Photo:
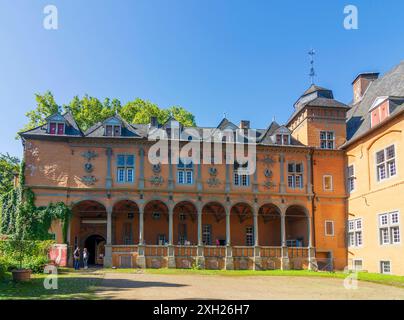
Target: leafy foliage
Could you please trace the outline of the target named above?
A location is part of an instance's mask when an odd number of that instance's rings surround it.
[[[16,157],[10,156],[8,153],[4,154],[0,153],[0,195],[6,194],[7,193],[13,189],[13,186],[14,174],[19,171],[19,166],[20,160]]]
[[[62,112],[71,111],[80,128],[85,131],[93,125],[106,119],[118,113],[124,120],[130,123],[144,124],[149,123],[151,116],[156,116],[160,123],[164,123],[171,115],[185,126],[195,126],[195,118],[193,114],[179,106],[174,106],[164,109],[161,108],[156,104],[138,98],[122,106],[118,99],[112,99],[107,98],[102,102],[97,98],[86,95],[81,98],[77,95],[66,105],[59,107],[56,103],[54,97],[50,91],[46,91],[44,95],[36,94],[37,107],[25,114],[29,120],[28,124],[19,132],[22,132],[34,128],[45,123],[45,119],[56,112]]]
[[[48,253],[50,246],[55,242],[51,241],[38,241],[14,239],[9,240],[4,240],[0,241],[0,262],[3,270],[21,269],[26,268],[31,270],[36,273],[42,272],[44,267],[49,262]]]
[[[35,207],[35,196],[31,189],[24,187],[24,171],[25,167],[24,162],[21,164],[20,177],[20,181],[18,187],[5,194],[1,199],[1,215],[0,234],[9,235],[15,239],[24,240],[47,240],[51,238],[49,231],[52,221],[58,219],[63,222],[63,234],[65,242],[67,235],[67,228],[71,214],[71,210],[62,202],[54,204],[52,203],[45,207]]]

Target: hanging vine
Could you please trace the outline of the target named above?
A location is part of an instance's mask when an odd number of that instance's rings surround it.
[[[64,202],[52,203],[45,207],[35,207],[35,195],[31,189],[25,187],[25,181],[24,176],[25,164],[23,160],[20,169],[20,176],[19,185],[1,198],[1,213],[0,234],[11,235],[15,236],[20,239],[33,240],[48,240],[52,238],[48,232],[54,220],[62,220],[63,239],[66,243],[68,226],[71,214],[71,210]]]

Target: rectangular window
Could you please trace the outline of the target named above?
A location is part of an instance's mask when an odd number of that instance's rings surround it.
[[[246,246],[254,246],[254,230],[253,226],[247,226],[246,229]]]
[[[132,227],[132,223],[128,222],[130,223],[124,223],[123,228],[124,232],[123,233],[123,244],[128,245],[134,244],[133,243],[133,236]]]
[[[113,129],[112,125],[106,125],[105,131],[105,135],[108,136],[112,136],[113,134]]]
[[[362,218],[358,218],[360,219],[350,220],[348,222],[348,245],[351,247],[357,247],[362,246],[363,242],[362,235]]]
[[[116,161],[117,165],[117,182],[122,183],[130,183],[134,182],[134,175],[135,173],[134,168],[135,162],[134,155],[127,155],[119,154]]]
[[[386,213],[379,215],[379,226],[380,244],[382,245],[397,244],[401,242],[400,233],[399,212],[395,211],[395,212]]]
[[[381,181],[396,175],[396,167],[395,146],[393,145],[390,146],[376,153],[376,163],[377,181]]]
[[[353,270],[356,271],[362,271],[363,269],[363,264],[362,260],[356,259],[354,260],[353,261]]]
[[[210,224],[204,224],[202,227],[202,241],[204,245],[210,245],[212,244],[211,237],[212,232],[212,228]]]
[[[333,131],[321,131],[320,134],[320,145],[321,149],[334,149],[335,145],[335,135]]]
[[[243,163],[245,164],[240,164],[236,161],[233,166],[233,170],[234,174],[233,175],[233,181],[235,186],[240,186],[245,187],[250,185],[249,177],[248,172],[248,162]]]
[[[63,135],[64,133],[64,127],[65,127],[64,123],[58,123],[57,128],[57,134],[59,135]]]
[[[276,144],[279,145],[287,145],[291,144],[289,142],[289,135],[287,134],[277,134],[276,137]]]
[[[390,261],[380,261],[380,272],[383,274],[390,274],[391,272],[391,265]]]
[[[237,186],[249,186],[249,176],[245,174],[234,173],[234,185]]]
[[[193,163],[191,161],[185,164],[180,158],[177,167],[177,183],[180,184],[193,184],[193,171],[194,171],[193,167]]]
[[[56,123],[50,123],[49,126],[49,133],[52,134],[56,134]]]
[[[334,221],[328,220],[329,221],[325,221],[325,235],[328,236],[334,236]]]
[[[354,165],[349,165],[347,169],[347,180],[348,178],[347,184],[348,192],[350,193],[354,191],[355,189],[355,176]]]
[[[165,245],[166,241],[166,237],[165,234],[159,234],[157,237],[157,245]]]
[[[303,188],[303,164],[301,163],[288,163],[288,187],[294,189],[296,188],[301,189]]]
[[[326,191],[332,191],[333,189],[333,183],[332,176],[330,175],[326,175],[324,176],[323,177],[323,189]]]

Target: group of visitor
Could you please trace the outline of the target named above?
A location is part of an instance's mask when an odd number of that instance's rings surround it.
[[[81,269],[80,268],[80,259],[81,255],[79,246],[78,248],[77,246],[73,254],[74,265],[74,269],[77,270]],[[83,259],[84,269],[88,269],[88,265],[89,253],[86,247],[83,250]]]

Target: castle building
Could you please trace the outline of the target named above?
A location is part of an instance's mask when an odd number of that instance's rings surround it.
[[[348,114],[347,129],[347,142],[341,148],[346,151],[347,165],[348,217],[347,227],[348,251],[348,265],[352,269],[381,273],[404,275],[403,242],[401,238],[401,215],[404,211],[404,115],[404,62],[402,62],[381,78],[377,73],[369,73],[359,74],[353,82],[354,98]]]
[[[347,153],[359,155],[347,158],[350,164],[355,158],[356,174],[361,170],[359,163],[361,147],[353,142],[347,145],[346,126],[347,113],[353,113],[349,106],[335,100],[331,90],[312,85],[295,103],[293,114],[284,126],[273,121],[264,129],[251,130],[249,121],[243,120],[238,126],[225,118],[217,126],[188,128],[172,118],[161,125],[153,116],[148,124],[129,124],[117,115],[97,124],[83,132],[69,112],[50,116],[44,125],[21,134],[24,150],[26,186],[34,190],[37,206],[60,202],[71,206],[73,214],[68,226],[67,235],[63,238],[63,227],[59,221],[53,222],[51,230],[58,243],[66,243],[72,253],[73,247],[88,248],[90,255],[90,263],[104,266],[154,268],[166,267],[189,268],[196,265],[209,269],[299,269],[342,270],[347,264],[346,222],[349,214],[346,187]],[[245,149],[255,150],[248,161],[229,161],[232,152],[240,145]],[[366,208],[361,197],[362,191],[358,185],[358,198],[351,193],[349,201],[358,201],[357,215],[364,217],[359,211]],[[167,141],[169,155],[164,158],[164,147],[155,148],[162,141]],[[198,146],[201,151],[197,155],[189,145]],[[402,136],[392,129],[391,137]],[[180,154],[171,148],[179,145]],[[160,139],[150,139],[157,133]]]

